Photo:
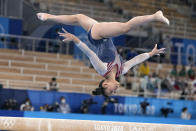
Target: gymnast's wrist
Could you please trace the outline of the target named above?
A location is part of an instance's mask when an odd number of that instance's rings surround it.
[[[154,53],[152,51],[148,53],[150,57],[154,56]]]
[[[79,44],[80,43],[80,39],[76,38],[73,39],[74,43]]]
[[[82,43],[82,41],[79,41],[75,42],[77,46],[80,46]]]

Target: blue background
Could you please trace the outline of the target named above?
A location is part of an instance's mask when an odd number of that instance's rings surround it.
[[[71,93],[47,91],[39,91],[23,90],[5,89],[1,89],[0,92],[0,106],[2,106],[3,102],[7,99],[12,98],[16,99],[18,103],[18,110],[20,105],[24,102],[26,98],[30,98],[31,101],[33,106],[34,106],[36,111],[39,111],[39,107],[44,105],[45,104],[53,104],[56,102],[60,102],[60,97],[63,96],[65,97],[67,102],[70,106],[73,113],[80,113],[80,108],[82,101],[86,99],[93,98],[93,101],[97,102],[99,104],[93,104],[90,109],[89,113],[94,114],[101,114],[101,107],[104,101],[104,97],[100,96],[92,96],[88,94],[75,93]],[[140,103],[146,99],[146,100],[150,105],[154,107],[154,112],[156,113],[149,114],[146,116],[154,116],[159,117],[161,116],[160,109],[163,107],[169,107],[173,109],[174,113],[169,115],[169,117],[174,118],[180,118],[180,115],[182,108],[187,107],[189,112],[192,114],[194,120],[196,117],[196,101],[180,100],[163,99],[151,98],[145,99],[147,98],[137,97],[130,97],[118,96],[114,96],[112,97],[118,99],[118,104],[125,105],[136,105],[137,107],[137,112],[134,113],[129,110],[123,111],[125,112],[120,112],[115,110],[115,106],[114,104],[110,104],[108,105],[106,114],[119,115],[137,115],[141,116],[140,111],[139,113],[140,107]],[[167,105],[168,102],[172,104]]]
[[[4,29],[5,32],[1,32],[1,31],[0,29],[0,33],[11,34],[18,35],[22,35],[23,25],[22,20],[20,19],[14,19],[2,17],[0,17],[0,24]]]
[[[184,65],[188,65],[189,64],[187,60],[186,56],[182,55],[183,54],[187,55],[186,54],[186,51],[188,46],[192,45],[194,48],[196,52],[196,40],[181,39],[179,38],[173,38],[172,41],[173,42],[173,46],[172,53],[177,53],[178,49],[177,48],[176,43],[179,43],[183,45],[183,46],[180,51],[180,53],[181,51],[181,56],[179,56],[181,61],[181,63],[179,63],[180,64]],[[173,54],[171,57],[171,60],[173,64],[178,64],[178,59],[178,58],[177,54]],[[194,53],[190,50],[191,51],[187,54],[190,55],[195,55],[194,63],[196,66],[196,54],[192,54]]]

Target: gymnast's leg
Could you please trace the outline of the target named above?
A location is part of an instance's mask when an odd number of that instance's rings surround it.
[[[46,13],[37,13],[38,18],[43,21],[48,21],[46,20],[53,21],[59,23],[71,25],[79,25],[83,27],[86,31],[89,31],[92,26],[97,23],[98,23],[97,21],[87,16],[82,14],[70,15],[54,15]]]
[[[79,25],[83,27],[86,31],[89,31],[92,26],[92,34],[91,34],[94,39],[99,39],[117,36],[128,32],[129,31],[133,28],[147,23],[155,21],[159,21],[165,23],[169,25],[169,20],[165,17],[163,15],[162,11],[159,11],[154,14],[150,15],[140,16],[135,17],[127,22],[123,23],[119,22],[105,22],[99,23],[95,20],[87,16],[82,14],[70,15],[53,15],[45,13],[38,13],[37,15],[40,20],[44,21],[49,20],[60,23],[74,25]]]
[[[133,28],[147,23],[155,21],[159,21],[165,23],[169,25],[169,20],[165,17],[163,15],[162,11],[157,11],[155,14],[142,16],[138,16],[133,18],[127,22],[123,23],[119,22],[104,22],[95,24],[92,29],[92,36],[94,39],[98,39],[111,37],[120,35],[126,33],[132,29]]]

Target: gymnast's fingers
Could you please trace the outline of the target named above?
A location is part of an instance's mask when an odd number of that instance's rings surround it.
[[[63,27],[62,29],[64,33],[68,33]]]
[[[159,53],[165,53],[166,48],[161,48],[160,50],[159,48]]]
[[[58,36],[66,38],[66,35],[64,34],[62,34]]]
[[[59,35],[63,35],[65,33],[58,32]]]
[[[157,49],[157,45],[156,43],[154,48]]]
[[[67,38],[61,41],[66,42],[71,41],[71,39],[69,38]]]
[[[159,50],[165,50],[167,48],[162,48]]]
[[[165,51],[161,51],[158,53],[163,54],[165,53]]]

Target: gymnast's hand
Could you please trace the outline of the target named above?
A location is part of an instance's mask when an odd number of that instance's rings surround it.
[[[165,52],[165,48],[157,49],[157,43],[151,52],[149,52],[149,54],[151,57],[155,55],[159,55]]]
[[[77,44],[80,42],[80,39],[74,35],[68,32],[63,28],[62,29],[63,33],[59,32],[58,31],[59,36],[60,36],[66,39],[63,39],[63,42],[70,41],[72,41]]]

